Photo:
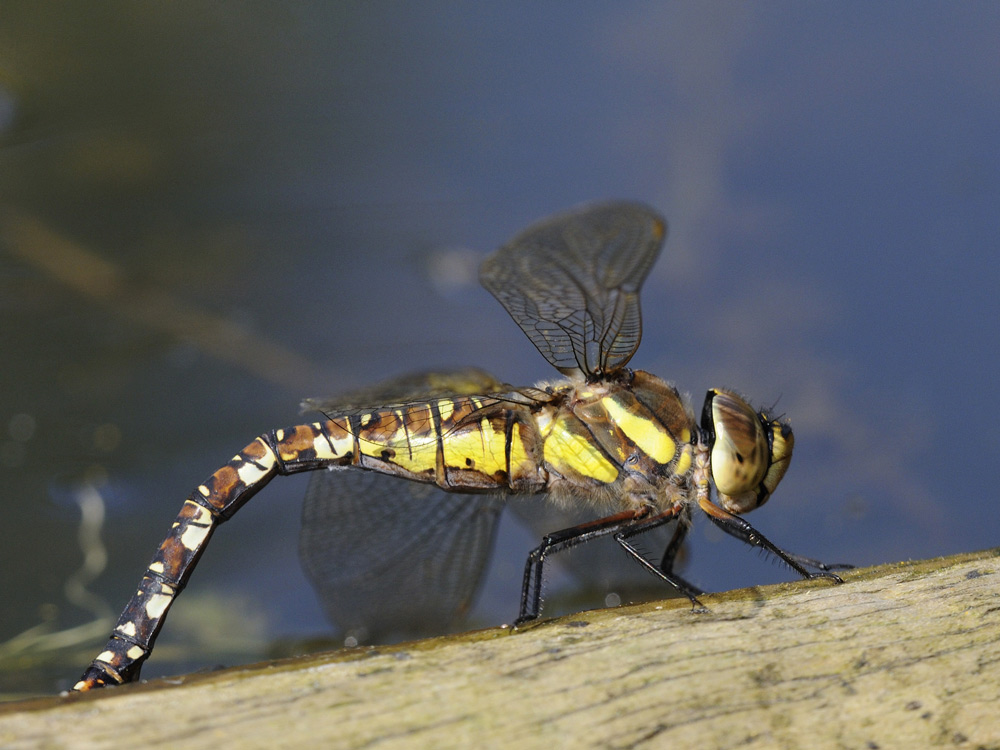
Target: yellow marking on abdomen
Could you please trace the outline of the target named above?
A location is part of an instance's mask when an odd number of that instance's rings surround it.
[[[196,522],[187,527],[182,535],[180,540],[185,549],[194,552],[201,548],[209,534],[211,530],[211,522],[207,525],[202,525]]]
[[[236,456],[233,461],[243,461],[237,470],[238,476],[245,486],[251,486],[269,473],[274,468],[276,461],[275,453],[263,441],[258,438],[258,442],[265,446],[266,453],[265,457],[252,461]]]
[[[349,433],[340,441],[328,436],[323,432],[321,423],[314,423],[313,426],[317,434],[313,442],[314,450],[317,458],[324,459],[333,459],[340,458],[353,451],[353,437]]]
[[[499,471],[506,472],[507,468],[506,455],[506,436],[504,432],[494,430],[492,422],[487,418],[483,418],[478,424],[464,426],[459,430],[444,437],[444,462],[447,467],[454,469],[473,469],[485,475],[492,476]]]
[[[446,422],[450,419],[454,412],[454,402],[450,399],[441,399],[436,402],[440,418],[442,422]]]
[[[652,420],[634,414],[625,409],[612,397],[602,398],[602,404],[611,418],[624,433],[631,440],[645,453],[660,464],[667,464],[674,456],[676,452],[676,443],[663,426]]]
[[[145,606],[146,614],[153,619],[157,619],[162,616],[169,606],[173,598],[172,594],[164,593],[151,595]]]
[[[414,433],[409,431],[404,421],[397,416],[400,426],[396,431],[379,440],[370,440],[359,436],[358,441],[359,450],[362,454],[381,460],[385,460],[414,473],[420,473],[434,469],[436,462],[436,436],[431,433]],[[388,451],[388,456],[383,458]]]
[[[405,442],[381,446],[373,444],[375,450],[368,454],[381,459],[381,452],[385,449],[390,449],[394,452],[388,460],[404,469],[416,473],[421,473],[435,468],[436,462],[436,440],[425,440],[418,443],[413,443],[409,445]],[[362,448],[362,453],[368,452]],[[360,444],[364,447],[364,441]]]
[[[520,431],[521,427],[519,424],[515,424],[511,432],[510,443],[509,473],[511,477],[516,477],[534,474],[536,468],[533,461],[529,457],[527,451],[524,446]]]

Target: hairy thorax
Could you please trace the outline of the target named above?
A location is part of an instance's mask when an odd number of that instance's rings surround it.
[[[540,452],[549,478],[549,489],[557,497],[587,498],[592,504],[615,510],[629,510],[647,506],[662,510],[688,499],[696,427],[693,416],[674,386],[641,370],[617,379],[585,383],[567,381],[543,386],[552,399],[534,415],[542,447]]]

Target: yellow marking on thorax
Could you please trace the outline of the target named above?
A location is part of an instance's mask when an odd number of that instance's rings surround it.
[[[554,419],[555,411],[546,409],[541,411],[535,415],[535,422],[542,437],[546,438],[555,424]]]
[[[692,462],[692,446],[689,444],[685,444],[678,459],[676,466],[674,468],[674,472],[679,475],[686,475],[690,469]]]
[[[656,421],[639,416],[627,410],[613,397],[602,398],[602,404],[611,418],[628,438],[634,442],[641,450],[660,464],[667,464],[674,456],[676,452],[676,445],[673,439],[663,426]]]
[[[550,425],[544,441],[543,452],[545,462],[553,467],[556,471],[564,476],[582,475],[604,483],[611,483],[618,478],[618,470],[604,455],[592,440],[567,428],[560,429],[559,424],[555,422]]]

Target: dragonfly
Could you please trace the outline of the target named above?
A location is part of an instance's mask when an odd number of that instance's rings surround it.
[[[842,582],[830,565],[780,549],[741,516],[768,501],[789,466],[795,441],[788,421],[754,408],[734,390],[709,389],[698,421],[674,385],[650,373],[626,367],[641,340],[640,289],[664,244],[668,224],[654,209],[640,203],[615,201],[582,206],[532,224],[484,260],[479,277],[561,378],[518,389],[476,369],[406,376],[336,400],[307,400],[304,405],[323,414],[323,419],[263,433],[190,493],[104,646],[72,690],[85,691],[136,681],[172,604],[188,581],[214,531],[276,476],[318,471],[307,493],[301,542],[302,559],[328,609],[352,609],[351,590],[369,587],[379,595],[360,600],[353,622],[364,623],[376,598],[383,607],[385,591],[395,590],[404,610],[415,602],[449,615],[469,608],[506,496],[539,495],[563,507],[586,508],[593,519],[546,535],[527,558],[515,629],[540,617],[544,562],[553,554],[602,537],[612,537],[633,560],[702,609],[699,589],[673,570],[697,508],[726,533],[779,559],[802,577]],[[674,532],[658,562],[645,557],[635,537],[675,521]],[[424,598],[415,593],[426,579],[436,583]]]

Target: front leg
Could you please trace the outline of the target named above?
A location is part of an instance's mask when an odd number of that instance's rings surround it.
[[[699,505],[714,523],[729,535],[776,556],[805,579],[825,578],[837,583],[843,583],[842,579],[830,571],[834,568],[839,569],[852,566],[838,565],[827,565],[818,561],[785,552],[767,539],[743,518],[730,513],[706,499],[699,499]],[[809,571],[808,567],[816,568],[818,572]]]

